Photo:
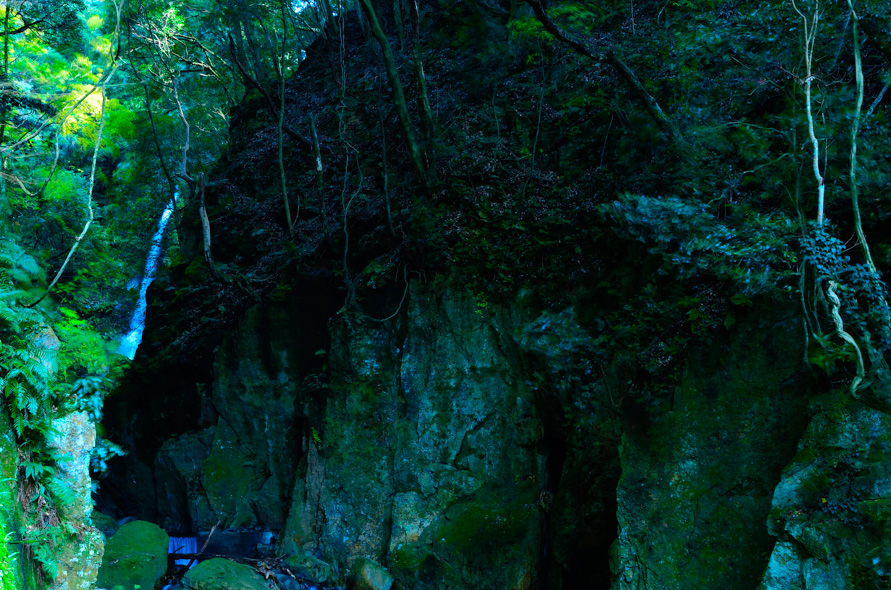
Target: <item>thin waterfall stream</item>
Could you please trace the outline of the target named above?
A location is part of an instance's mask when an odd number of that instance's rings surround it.
[[[178,190],[164,209],[158,223],[157,231],[153,236],[142,279],[140,283],[138,301],[130,321],[129,329],[127,333],[122,339],[118,352],[132,360],[142,340],[147,310],[146,294],[149,287],[154,279],[162,250],[163,235],[174,210],[178,195]]]

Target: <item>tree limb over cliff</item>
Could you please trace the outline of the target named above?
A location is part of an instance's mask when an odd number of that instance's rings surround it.
[[[599,54],[591,51],[582,43],[570,37],[555,24],[547,14],[540,0],[526,0],[533,10],[537,18],[547,32],[557,40],[567,45],[575,52],[595,61],[608,63],[616,71],[629,87],[634,95],[641,101],[650,116],[660,129],[673,144],[684,144],[683,137],[662,109],[656,100],[646,89],[641,81],[633,71],[611,50]]]

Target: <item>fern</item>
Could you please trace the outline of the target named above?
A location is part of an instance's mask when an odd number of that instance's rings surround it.
[[[74,505],[77,499],[77,495],[70,485],[54,475],[43,478],[43,483],[56,508],[62,513]]]

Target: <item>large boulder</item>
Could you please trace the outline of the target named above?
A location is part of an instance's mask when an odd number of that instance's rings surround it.
[[[108,540],[96,586],[108,590],[155,590],[160,587],[161,580],[166,571],[169,540],[168,534],[155,524],[143,521],[132,521],[121,526],[112,538]]]
[[[387,572],[387,570],[372,560],[364,558],[355,563],[353,569],[351,583],[351,590],[390,590],[394,582],[394,578]]]
[[[254,570],[248,566],[220,558],[215,558],[201,563],[192,569],[183,577],[181,585],[184,590],[268,590],[266,580]]]

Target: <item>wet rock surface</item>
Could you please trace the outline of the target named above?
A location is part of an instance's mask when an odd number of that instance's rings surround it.
[[[848,392],[839,392],[814,401],[816,413],[800,443],[798,453],[784,471],[782,479],[774,491],[768,528],[779,540],[771,555],[770,562],[760,586],[762,590],[798,587],[817,590],[882,587],[891,571],[891,554],[888,543],[891,538],[891,517],[887,505],[891,484],[887,455],[891,438],[891,415],[850,398]]]

